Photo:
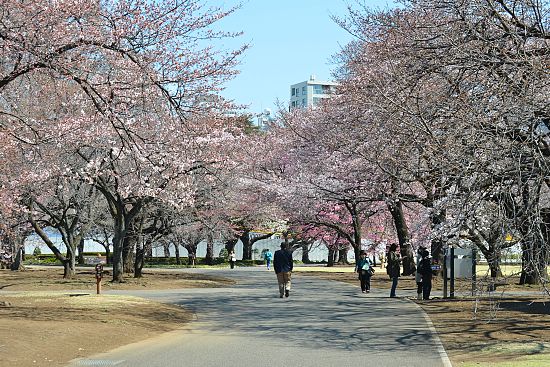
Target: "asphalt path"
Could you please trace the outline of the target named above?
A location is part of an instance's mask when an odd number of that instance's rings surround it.
[[[73,361],[70,366],[170,367],[175,366],[267,366],[280,367],[301,366],[305,367],[396,366],[449,367],[450,363],[428,318],[416,304],[404,298],[388,298],[388,290],[374,290],[369,294],[362,294],[359,288],[347,284],[294,274],[289,298],[279,298],[275,274],[262,268],[237,268],[233,270],[190,269],[181,271],[200,272],[236,279],[237,285],[225,288],[187,289],[163,291],[119,291],[110,293],[133,295],[183,306],[194,311],[195,320],[182,329],[85,359]]]

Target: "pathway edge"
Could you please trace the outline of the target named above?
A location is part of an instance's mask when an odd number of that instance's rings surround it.
[[[429,316],[420,305],[413,301],[406,298],[402,298],[416,306],[421,312],[433,336],[436,345],[437,351],[440,356],[445,367],[452,367],[452,364],[440,338],[438,333],[432,321]]]

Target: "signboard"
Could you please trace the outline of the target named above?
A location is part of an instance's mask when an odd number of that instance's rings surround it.
[[[454,248],[454,272],[455,278],[472,278],[472,250],[470,249]],[[447,253],[447,276],[450,277],[450,248]]]
[[[106,263],[106,257],[104,256],[84,256],[84,263],[89,265],[104,264]]]

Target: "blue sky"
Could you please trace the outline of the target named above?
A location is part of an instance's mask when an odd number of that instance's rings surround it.
[[[250,43],[251,47],[245,54],[239,67],[241,74],[227,84],[227,88],[221,95],[240,104],[249,105],[248,112],[258,113],[267,107],[275,111],[277,98],[284,103],[288,103],[290,85],[307,80],[311,74],[316,75],[317,80],[331,80],[331,70],[335,67],[330,59],[341,47],[352,40],[352,36],[338,26],[330,17],[334,15],[342,17],[347,14],[346,0],[244,0],[242,8],[235,13],[220,22],[219,26],[228,31],[243,31],[244,35],[238,39],[240,43]],[[385,8],[388,1],[382,0],[360,0],[373,7]],[[237,3],[229,1],[221,6],[228,7]],[[235,47],[232,40],[225,46]]]

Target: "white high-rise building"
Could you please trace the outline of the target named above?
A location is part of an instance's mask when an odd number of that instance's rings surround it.
[[[317,81],[314,74],[312,75],[309,80],[292,85],[290,89],[290,103],[289,108],[305,107],[316,106],[322,99],[330,97],[331,93],[333,93],[338,83],[327,81]]]
[[[267,130],[270,123],[274,121],[274,116],[273,118],[271,109],[267,108],[262,112],[257,114],[256,113],[257,123],[256,127],[257,126],[262,130]]]

